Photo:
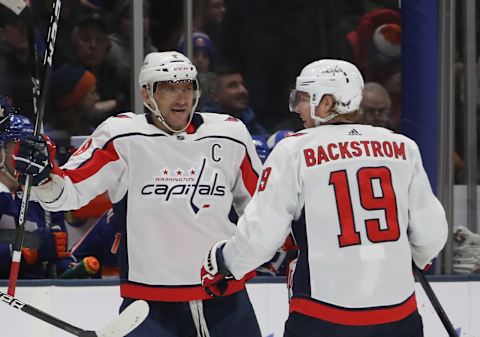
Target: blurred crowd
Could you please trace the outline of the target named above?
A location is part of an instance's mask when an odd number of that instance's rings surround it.
[[[293,79],[303,65],[315,59],[332,57],[349,61],[357,65],[366,80],[359,122],[384,127],[401,133],[401,18],[397,0],[332,1],[288,0],[197,0],[194,4],[192,61],[197,68],[202,93],[197,111],[226,113],[243,121],[251,134],[260,158],[264,161],[273,147],[283,138],[302,128],[302,124],[296,115],[289,112],[286,104]],[[63,0],[50,85],[44,122],[44,129],[57,145],[57,157],[61,164],[80,147],[83,140],[106,118],[133,109],[129,90],[138,80],[131,77],[130,0]],[[115,254],[121,237],[111,215],[111,205],[106,195],[102,195],[81,210],[52,215],[40,210],[29,218],[32,225],[29,231],[38,232],[27,245],[33,258],[24,260],[23,278],[63,277],[107,277],[116,275]],[[35,53],[43,55],[53,0],[33,0],[32,11],[27,8],[18,15],[0,4],[0,73],[1,117],[6,116],[3,110],[16,108],[22,119],[9,121],[9,127],[21,133],[31,130],[34,116],[31,79],[35,72]],[[182,1],[143,0],[144,52],[175,50],[185,53]],[[0,219],[0,229],[15,229],[13,211],[8,224],[5,209],[17,206],[21,192],[4,167],[11,154],[11,140],[4,136],[2,143],[0,182],[3,215]],[[279,252],[273,261],[261,268],[265,275],[280,275],[293,249],[289,248]],[[0,239],[0,277],[8,278],[11,247]],[[81,273],[68,272],[74,267],[81,268]],[[37,68],[41,68],[42,57],[37,57]]]
[[[193,63],[197,66],[202,89],[202,97],[198,109],[226,112],[237,116],[252,126],[270,134],[281,129],[293,129],[301,127],[285,106],[291,82],[300,65],[320,57],[340,58],[357,63],[367,81],[375,82],[384,87],[389,96],[388,126],[396,130],[400,129],[401,93],[400,41],[401,37],[400,15],[396,1],[336,1],[333,9],[333,1],[318,2],[303,0],[293,4],[287,1],[265,1],[260,3],[234,0],[202,0],[194,2],[193,39]],[[87,134],[107,117],[131,110],[130,88],[135,79],[130,79],[131,59],[130,37],[131,29],[129,0],[63,0],[54,58],[54,74],[50,85],[45,127],[50,133],[71,136]],[[31,118],[33,114],[31,79],[34,70],[33,37],[38,55],[43,55],[46,34],[52,8],[53,0],[37,0],[32,2],[34,17],[28,9],[17,15],[2,5],[0,9],[0,91],[3,96],[9,96],[24,115]],[[144,0],[143,7],[144,52],[175,50],[185,53],[185,42],[183,37],[182,2],[154,1]],[[31,36],[29,30],[34,24],[35,29]],[[295,24],[290,24],[288,18],[295,19]],[[309,25],[311,29],[303,29],[303,25]],[[296,20],[303,15],[307,20]],[[304,31],[313,32],[306,37]],[[335,35],[334,39],[325,37]]]

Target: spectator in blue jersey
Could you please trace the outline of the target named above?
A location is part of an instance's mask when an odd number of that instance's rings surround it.
[[[26,221],[26,231],[30,233],[22,250],[22,261],[19,278],[55,278],[57,274],[63,273],[75,259],[67,251],[67,234],[65,228],[63,212],[47,212],[36,202],[30,200]],[[5,97],[0,97],[0,118],[1,124],[0,141],[1,145],[0,162],[0,229],[2,238],[0,245],[0,278],[8,278],[11,262],[11,243],[4,238],[11,238],[18,223],[18,217],[21,204],[20,185],[14,177],[14,170],[12,166],[12,156],[15,145],[14,139],[32,134],[33,128],[29,120],[25,116],[9,114],[11,109]]]
[[[229,67],[218,67],[216,70],[216,81],[210,99],[202,106],[202,111],[224,113],[231,115],[241,120],[246,126],[251,135],[260,135],[267,136],[268,134],[265,128],[259,124],[256,118],[255,113],[252,108],[248,106],[249,93],[244,79],[240,71]]]
[[[93,256],[100,262],[100,271],[94,276],[97,278],[101,277],[102,278],[119,277],[119,269],[117,257],[117,253],[119,248],[122,236],[121,229],[118,224],[113,215],[113,209],[110,209],[101,216],[95,223],[72,248],[71,252],[78,260]]]

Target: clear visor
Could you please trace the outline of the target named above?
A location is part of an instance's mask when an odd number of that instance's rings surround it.
[[[164,90],[168,87],[172,89],[180,86],[176,86],[175,84],[188,83],[186,84],[191,83],[191,87],[187,85],[185,86],[181,86],[182,87],[186,87],[191,88],[192,92],[198,90],[198,85],[196,80],[178,80],[174,81],[172,80],[170,81],[159,81],[154,83],[153,86],[153,93],[156,93],[159,89]]]
[[[295,112],[296,108],[301,104],[305,104],[309,105],[310,103],[310,94],[306,92],[295,90],[297,89],[293,89],[290,91],[289,102],[289,108],[291,112]]]
[[[193,101],[199,98],[198,83],[196,80],[180,80],[178,81],[163,81],[154,83],[153,92],[154,95],[159,94],[161,97],[169,99],[175,99],[180,96],[191,96]]]

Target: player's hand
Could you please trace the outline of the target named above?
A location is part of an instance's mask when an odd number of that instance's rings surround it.
[[[220,296],[224,295],[228,287],[228,279],[233,278],[225,265],[222,252],[223,248],[227,241],[219,241],[209,251],[203,262],[201,270],[201,279],[202,285],[210,296]]]
[[[41,185],[49,180],[50,174],[54,166],[53,162],[55,155],[55,144],[46,136],[30,136],[18,141],[15,148],[13,156],[16,176],[20,184],[24,185],[26,181],[26,175],[32,175],[32,185],[35,186]]]

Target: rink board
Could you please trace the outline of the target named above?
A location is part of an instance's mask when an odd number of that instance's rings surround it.
[[[83,329],[95,330],[101,328],[116,317],[118,307],[120,303],[119,290],[116,281],[70,282],[60,282],[40,281],[18,286],[15,297]],[[466,279],[462,281],[431,282],[432,286],[452,321],[460,336],[480,337],[480,283],[476,278],[474,281]],[[263,337],[281,337],[283,333],[283,325],[288,314],[287,293],[285,284],[280,281],[271,283],[272,279],[258,281],[248,285],[248,291],[256,312],[262,332]],[[4,304],[0,304],[0,336],[35,337],[67,337],[71,335],[34,318],[20,311],[11,308]],[[425,331],[425,337],[448,337],[434,311],[419,284],[417,284],[417,295],[420,311],[424,319]],[[5,281],[1,285],[2,292],[6,290]]]

